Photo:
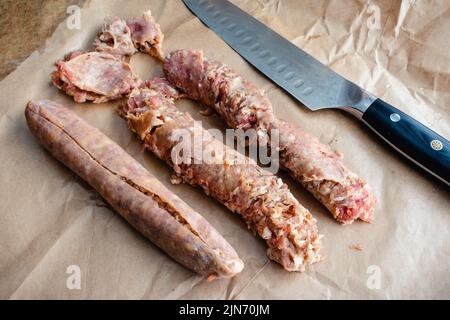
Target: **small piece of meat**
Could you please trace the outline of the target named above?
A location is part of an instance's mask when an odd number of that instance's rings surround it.
[[[131,31],[131,38],[134,44],[135,48],[141,52],[149,54],[154,57],[163,61],[164,57],[162,49],[162,44],[164,37],[160,27],[158,23],[154,19],[152,15],[150,10],[148,10],[140,17],[131,19],[127,21],[128,26]]]
[[[135,47],[131,38],[131,32],[125,20],[117,17],[107,17],[104,21],[101,32],[100,31],[93,43],[96,51],[108,53],[119,57],[130,56],[137,52]]]
[[[359,251],[363,251],[364,250],[364,246],[361,244],[355,244],[351,246],[351,248]]]
[[[166,78],[153,78],[155,79],[145,81],[144,85],[145,85],[146,88],[158,91],[158,92],[163,94],[167,97],[169,97],[175,99],[175,100],[183,98],[187,95],[181,92],[176,88],[169,83]]]
[[[88,101],[95,103],[100,103],[121,98],[129,94],[134,86],[138,86],[140,81],[133,76],[130,66],[117,57],[106,53],[96,52],[91,52],[87,53],[66,55],[67,59],[56,62],[57,70],[51,73],[52,83],[67,94],[73,97],[75,101],[80,103]]]
[[[320,261],[321,236],[319,236],[315,220],[309,211],[296,200],[282,180],[258,166],[255,161],[228,147],[196,123],[191,116],[178,110],[174,104],[174,100],[151,87],[142,89],[135,88],[120,112],[127,120],[128,126],[143,142],[148,149],[171,166],[180,180],[201,188],[204,192],[223,204],[231,211],[240,214],[247,224],[249,228],[265,240],[268,247],[267,253],[269,258],[279,263],[288,271],[304,271],[306,266]]]
[[[167,78],[171,83],[190,97],[215,110],[232,129],[255,129],[260,142],[265,141],[270,142],[272,132],[278,131],[280,143],[279,148],[280,164],[298,181],[329,209],[335,219],[343,224],[350,224],[357,219],[369,222],[373,221],[376,199],[366,182],[345,167],[342,161],[342,156],[331,149],[297,127],[285,121],[280,120],[275,117],[271,103],[266,96],[251,83],[242,78],[239,74],[220,62],[205,59],[202,52],[191,50],[177,50],[168,55],[164,63],[164,71]]]

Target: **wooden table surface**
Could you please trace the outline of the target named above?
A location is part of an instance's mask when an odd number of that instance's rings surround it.
[[[82,6],[85,0],[0,0],[0,80],[13,71],[24,60],[34,51],[42,47],[46,39],[51,36],[56,27],[65,19],[68,6],[73,5]]]

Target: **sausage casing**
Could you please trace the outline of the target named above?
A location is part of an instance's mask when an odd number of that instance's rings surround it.
[[[28,126],[32,133],[49,152],[87,182],[124,218],[135,228],[174,259],[188,268],[202,275],[213,277],[231,277],[242,270],[244,264],[230,245],[206,220],[170,191],[133,158],[101,132],[88,124],[69,110],[51,101],[44,100],[37,102],[29,102],[25,110],[25,114]]]

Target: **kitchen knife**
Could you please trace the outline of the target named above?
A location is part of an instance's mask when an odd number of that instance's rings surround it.
[[[350,113],[360,120],[398,151],[412,161],[450,186],[450,142],[413,118],[373,95],[339,75],[299,48],[257,20],[226,0],[183,0],[189,9],[205,24],[222,38],[231,47],[251,64],[312,111],[329,108],[342,109]]]

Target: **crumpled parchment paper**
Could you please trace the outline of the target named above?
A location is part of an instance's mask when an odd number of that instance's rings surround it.
[[[51,298],[74,299],[88,298],[161,299],[254,299],[433,298],[450,298],[450,194],[448,188],[404,160],[349,115],[333,110],[310,112],[254,69],[195,17],[181,1],[145,0],[109,1],[91,0],[81,9],[81,29],[70,29],[64,21],[41,50],[32,54],[18,69],[0,82],[0,298]],[[164,47],[166,52],[179,48],[203,49],[207,56],[227,63],[266,91],[280,118],[289,119],[345,154],[345,163],[369,182],[379,201],[373,225],[359,223],[346,227],[338,225],[320,204],[284,173],[279,175],[291,186],[292,193],[317,217],[320,230],[325,236],[323,250],[328,258],[303,274],[289,273],[267,259],[263,242],[250,233],[240,218],[198,190],[186,185],[170,185],[170,168],[147,152],[143,152],[139,143],[115,112],[116,102],[101,105],[77,104],[50,84],[49,74],[54,68],[53,63],[71,50],[88,48],[106,15],[135,16],[150,8],[166,35]],[[418,119],[445,137],[450,138],[450,3],[445,0],[436,1],[288,0],[232,1],[339,73]],[[235,248],[246,264],[244,271],[234,279],[209,282],[177,264],[135,231],[103,202],[96,192],[43,150],[27,129],[23,112],[27,100],[44,98],[61,102],[116,141],[178,195],[207,218]],[[162,73],[160,65],[151,57],[140,54],[132,58],[132,66],[139,76],[146,79]],[[198,114],[201,106],[189,101],[180,101],[177,106],[190,112],[208,128],[226,128],[217,116],[206,118]],[[365,246],[363,251],[352,249],[357,243]]]

